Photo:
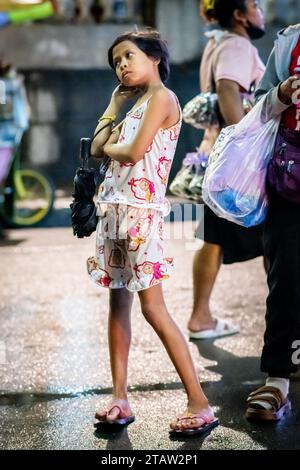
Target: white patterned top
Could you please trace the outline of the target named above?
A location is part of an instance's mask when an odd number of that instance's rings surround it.
[[[164,216],[168,215],[170,211],[170,204],[165,195],[171,167],[176,148],[182,121],[182,116],[179,103],[180,117],[178,122],[169,128],[165,129],[160,128],[154,138],[143,158],[135,164],[129,163],[122,163],[112,160],[102,184],[100,185],[97,202],[98,204],[107,203],[123,204],[137,207],[150,208],[158,210],[162,212]],[[128,112],[122,126],[119,138],[117,143],[129,144],[133,141],[142,122],[146,108],[151,97],[133,110]]]

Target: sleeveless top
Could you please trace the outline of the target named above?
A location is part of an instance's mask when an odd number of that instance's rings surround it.
[[[179,121],[174,125],[166,129],[159,129],[143,158],[136,163],[123,163],[112,159],[104,180],[99,188],[97,204],[123,204],[137,207],[154,209],[162,212],[164,216],[168,215],[170,211],[170,204],[165,195],[171,167],[176,148],[182,121],[182,115],[179,103],[178,104],[180,115]],[[142,103],[136,108],[128,112],[122,126],[118,142],[122,144],[130,144],[134,139],[143,120],[144,114],[151,96],[146,101]]]

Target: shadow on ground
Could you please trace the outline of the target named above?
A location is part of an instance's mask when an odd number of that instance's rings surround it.
[[[197,346],[200,356],[212,361],[216,361],[217,365],[209,366],[206,368],[223,376],[221,380],[212,384],[208,383],[204,384],[205,391],[213,405],[217,407],[217,414],[223,426],[239,432],[246,433],[255,441],[267,449],[300,449],[299,433],[300,429],[300,381],[291,381],[290,397],[292,404],[292,412],[276,423],[257,423],[248,421],[244,418],[244,414],[246,406],[246,399],[249,393],[259,386],[263,384],[264,376],[259,373],[260,362],[258,357],[240,357],[233,354],[216,345],[216,341],[208,340],[192,341]]]

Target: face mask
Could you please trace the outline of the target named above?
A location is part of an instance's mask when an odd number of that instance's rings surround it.
[[[258,27],[254,25],[249,21],[248,20],[248,25],[246,28],[247,34],[249,35],[250,39],[254,40],[259,39],[265,35],[265,30]]]

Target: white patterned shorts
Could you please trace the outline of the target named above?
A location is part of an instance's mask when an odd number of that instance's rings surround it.
[[[160,211],[147,208],[138,208],[122,204],[101,204],[98,226],[96,232],[96,255],[87,259],[87,270],[92,280],[99,285],[113,289],[126,287],[130,292],[135,292],[149,288],[170,277],[170,273],[173,267],[173,258],[164,258],[163,235],[163,216]]]

